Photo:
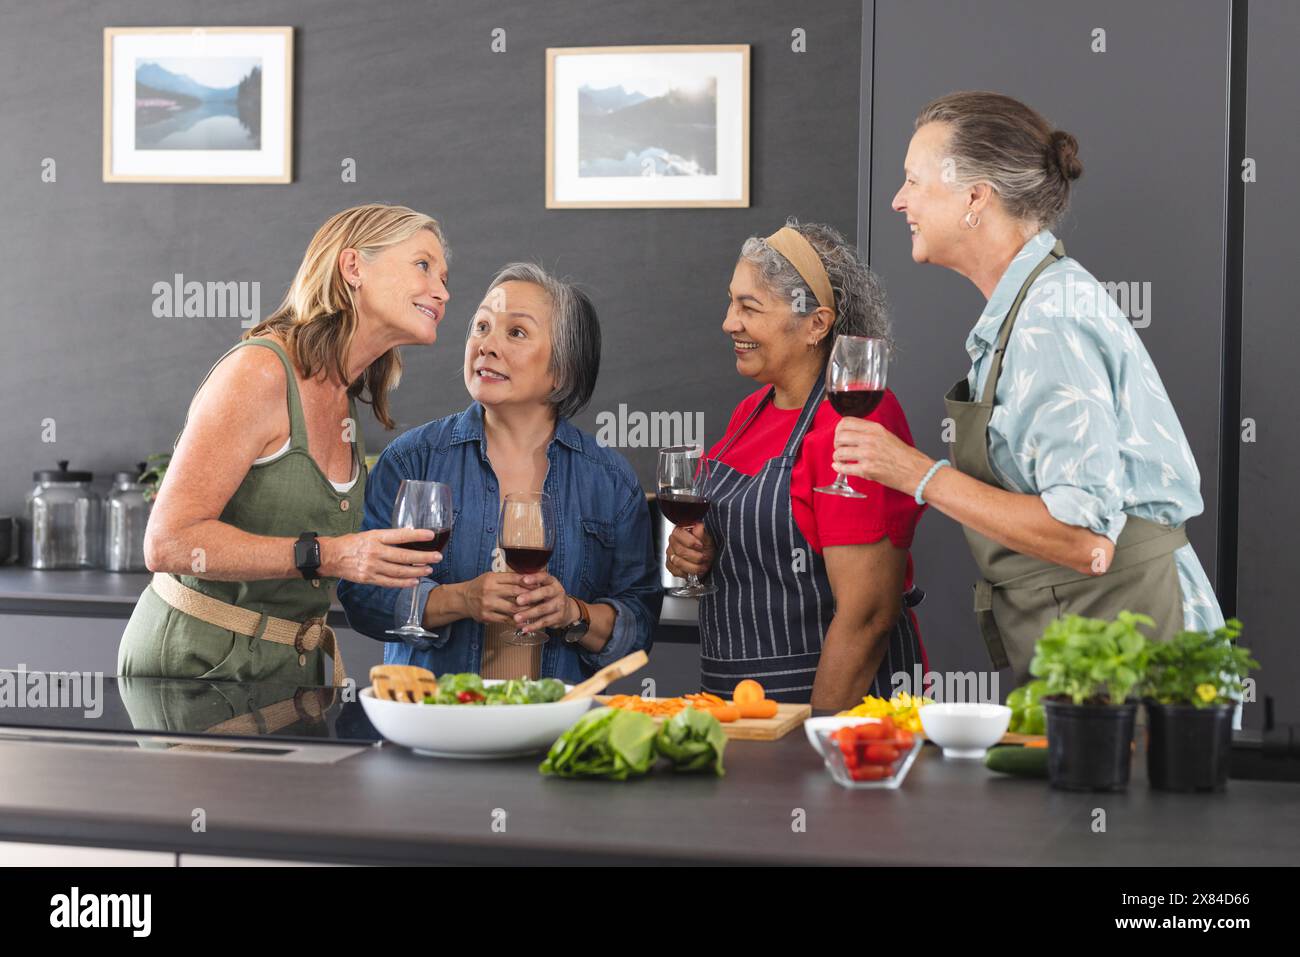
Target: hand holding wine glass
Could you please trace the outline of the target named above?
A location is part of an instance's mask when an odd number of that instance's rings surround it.
[[[658,504],[663,515],[679,529],[700,524],[709,508],[708,485],[709,464],[699,444],[661,448],[658,463]],[[678,597],[698,597],[716,592],[716,587],[702,582],[693,571],[686,575],[686,585],[670,589],[667,594]],[[669,547],[669,562],[671,567],[673,554]]]
[[[508,493],[503,500],[498,533],[498,543],[507,566],[512,572],[522,575],[535,575],[545,569],[554,548],[557,518],[553,500],[544,492]],[[517,645],[530,646],[544,643],[549,637],[545,632],[518,627],[506,642]]]
[[[826,372],[826,394],[832,406],[841,416],[863,418],[871,414],[883,399],[886,386],[888,359],[888,344],[886,339],[841,335],[836,338]],[[814,491],[850,498],[867,498],[850,486],[845,475],[842,471],[832,485],[817,487]]]
[[[403,547],[427,553],[444,551],[452,530],[453,512],[451,487],[443,483],[418,480],[404,480],[400,483],[394,506],[392,522],[394,528],[424,529],[434,533],[431,539],[405,543]],[[419,581],[411,589],[407,621],[400,628],[390,629],[385,632],[410,640],[436,637],[436,633],[424,629],[422,625],[422,610],[418,608]]]

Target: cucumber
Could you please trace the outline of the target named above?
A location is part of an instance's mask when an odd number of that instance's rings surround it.
[[[996,746],[988,750],[985,760],[985,766],[994,771],[1024,777],[1047,778],[1048,760],[1048,752],[1046,748],[1031,748],[1020,746]]]

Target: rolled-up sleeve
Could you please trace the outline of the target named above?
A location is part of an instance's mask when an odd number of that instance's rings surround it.
[[[405,623],[410,609],[411,589],[398,589],[340,580],[337,593],[351,628],[381,642],[397,640],[384,632]],[[362,530],[390,528],[393,503],[402,479],[417,478],[399,452],[390,445],[380,456],[367,478]],[[435,583],[426,580],[419,583],[417,607],[423,608]],[[446,643],[450,635],[444,630],[435,630],[439,638],[428,640],[431,648]]]
[[[639,649],[650,651],[663,599],[653,548],[649,508],[643,493],[638,487],[627,496],[616,522],[618,531],[613,566],[610,575],[610,595],[593,598],[595,602],[611,606],[617,613],[611,637],[599,653],[581,652],[582,661],[594,668],[601,668]]]
[[[1047,314],[1037,309],[1026,309],[1011,335],[991,428],[998,432],[1031,487],[1023,491],[1038,494],[1051,515],[1062,523],[1089,529],[1116,541],[1126,524],[1120,426],[1116,412],[1115,375],[1096,324],[1069,315]],[[1012,488],[1022,484],[1015,475],[998,475]]]

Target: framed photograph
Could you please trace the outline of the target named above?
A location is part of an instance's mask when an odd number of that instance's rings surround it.
[[[546,147],[547,208],[688,207],[747,207],[749,203],[749,111],[750,47],[746,45],[666,45],[613,47],[547,48],[547,124]]]
[[[108,182],[197,183],[289,183],[292,177],[292,113],[293,29],[289,27],[168,27],[164,28],[105,28],[104,35],[103,179]]]

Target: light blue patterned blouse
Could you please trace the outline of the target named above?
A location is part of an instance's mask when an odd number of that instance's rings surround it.
[[[1040,496],[1051,515],[1062,523],[1084,527],[1117,541],[1129,514],[1174,527],[1203,512],[1199,472],[1174,409],[1149,354],[1130,323],[1101,284],[1075,260],[1067,257],[1046,267],[1031,286],[1010,337],[989,428],[989,463],[1007,488]],[[1028,241],[1009,266],[965,343],[973,363],[968,378],[974,398],[982,393],[1000,326],[1026,277],[1057,241],[1046,229]],[[1208,632],[1225,622],[1213,589],[1190,543],[1174,552],[1182,593],[1185,628]]]

